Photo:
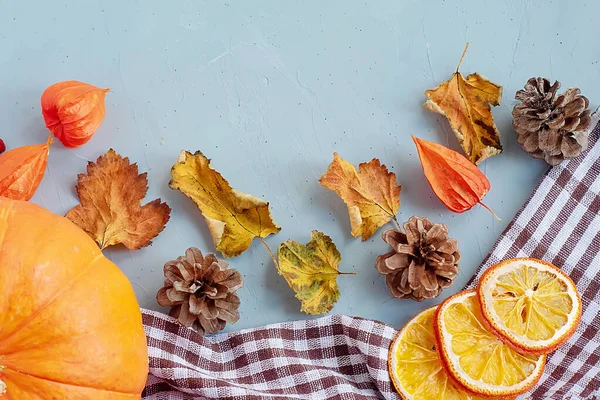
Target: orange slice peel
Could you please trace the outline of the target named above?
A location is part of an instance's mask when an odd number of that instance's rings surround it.
[[[483,316],[495,333],[505,341],[521,352],[531,354],[548,354],[566,342],[575,331],[581,319],[582,307],[581,299],[574,283],[562,270],[547,262],[529,258],[519,258],[506,260],[489,268],[482,276],[478,288],[478,296]]]
[[[437,305],[424,310],[411,319],[395,337],[392,341],[388,355],[388,369],[394,386],[404,400],[472,400],[481,399],[470,394],[448,375],[442,364],[436,349],[437,344],[433,330],[433,320]]]
[[[527,392],[538,382],[544,369],[546,357],[519,353],[508,344],[499,339],[487,325],[481,313],[481,309],[475,290],[458,292],[444,301],[438,308],[434,317],[434,330],[438,344],[440,358],[448,373],[462,386],[471,392],[480,396],[499,398],[511,398]]]

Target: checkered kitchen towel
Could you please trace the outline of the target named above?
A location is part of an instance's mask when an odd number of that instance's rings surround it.
[[[387,372],[387,350],[396,330],[379,322],[337,315],[327,316],[316,320],[282,323],[254,329],[203,337],[179,326],[168,316],[144,310],[144,319],[150,354],[150,375],[144,395],[147,400],[223,399],[399,399],[390,384]],[[473,286],[483,270],[502,259],[524,256],[540,258],[562,267],[575,281],[583,299],[583,317],[577,332],[567,343],[549,357],[545,372],[539,384],[529,395],[534,399],[585,399],[600,395],[600,143],[600,125],[592,133],[592,146],[585,156],[566,162],[549,170],[528,201],[503,233],[469,285]]]

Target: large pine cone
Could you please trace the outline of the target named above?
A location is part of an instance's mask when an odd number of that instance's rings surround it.
[[[588,99],[581,95],[579,88],[568,88],[563,94],[555,96],[561,84],[556,81],[552,86],[546,78],[530,78],[524,87],[526,90],[519,90],[514,97],[521,102],[513,108],[513,126],[518,136],[518,142],[533,158],[544,159],[549,165],[556,165],[564,159],[575,158],[588,148],[589,129],[591,125],[591,111],[587,109],[589,105]]]
[[[227,322],[234,323],[238,321],[240,316],[238,310],[240,302],[239,298],[234,292],[243,286],[242,276],[237,270],[228,267],[226,262],[218,259],[213,253],[203,256],[200,250],[196,248],[189,248],[186,253],[175,260],[167,262],[164,266],[165,281],[164,287],[160,289],[157,295],[157,301],[162,306],[171,307],[170,315],[177,319],[183,325],[202,333],[215,334],[224,328]]]
[[[411,298],[418,301],[435,298],[440,295],[443,289],[451,286],[458,273],[460,256],[457,240],[449,238],[447,227],[443,224],[435,224],[426,218],[419,218],[413,216],[404,225],[405,234],[395,229],[389,229],[383,233],[383,240],[391,246],[393,250],[377,258],[376,267],[380,273],[385,274],[388,287],[393,296],[399,298]]]

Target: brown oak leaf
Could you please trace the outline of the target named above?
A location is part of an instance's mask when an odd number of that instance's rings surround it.
[[[477,73],[470,74],[465,79],[458,70],[468,47],[468,43],[455,72],[450,80],[444,82],[434,89],[425,91],[427,99],[424,107],[432,111],[446,116],[462,148],[472,163],[477,164],[486,159],[502,152],[502,147],[500,141],[500,134],[494,122],[490,105],[499,106],[502,95],[502,87],[491,82]]]
[[[170,207],[159,198],[141,207],[141,203],[148,189],[147,173],[139,174],[137,164],[130,164],[128,157],[123,158],[111,148],[105,155],[99,157],[96,162],[89,162],[87,168],[87,174],[79,174],[76,189],[81,203],[66,213],[66,217],[79,226],[93,238],[102,249],[112,245],[121,244],[131,250],[136,250],[151,244],[151,240],[163,230],[170,217]]]
[[[351,224],[351,234],[356,237],[361,236],[363,241],[368,239],[382,226],[394,218],[398,211],[400,204],[399,198],[401,190],[401,186],[397,184],[396,175],[390,171],[375,158],[369,162],[359,164],[358,173],[354,166],[334,152],[334,159],[327,170],[319,180],[320,184],[326,188],[336,192],[347,205]]]

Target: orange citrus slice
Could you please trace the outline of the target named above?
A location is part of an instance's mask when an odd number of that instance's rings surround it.
[[[520,351],[533,354],[543,354],[551,352],[568,340],[578,326],[581,317],[582,307],[581,300],[574,283],[563,271],[549,263],[534,259],[509,259],[489,268],[481,277],[478,292],[483,315],[494,331]]]
[[[440,357],[449,374],[467,389],[482,396],[506,397],[522,394],[534,386],[541,376],[545,363],[545,356],[525,355],[519,353],[499,339],[486,325],[482,315],[476,292],[471,290],[460,292],[444,301],[439,307],[434,318],[434,330],[438,343]]]
[[[443,367],[436,350],[436,341],[433,332],[433,318],[437,306],[426,309],[410,320],[395,337],[390,347],[388,358],[388,367],[392,381],[396,389],[404,399],[425,400],[458,400],[477,399],[461,389],[454,383],[450,379]]]

